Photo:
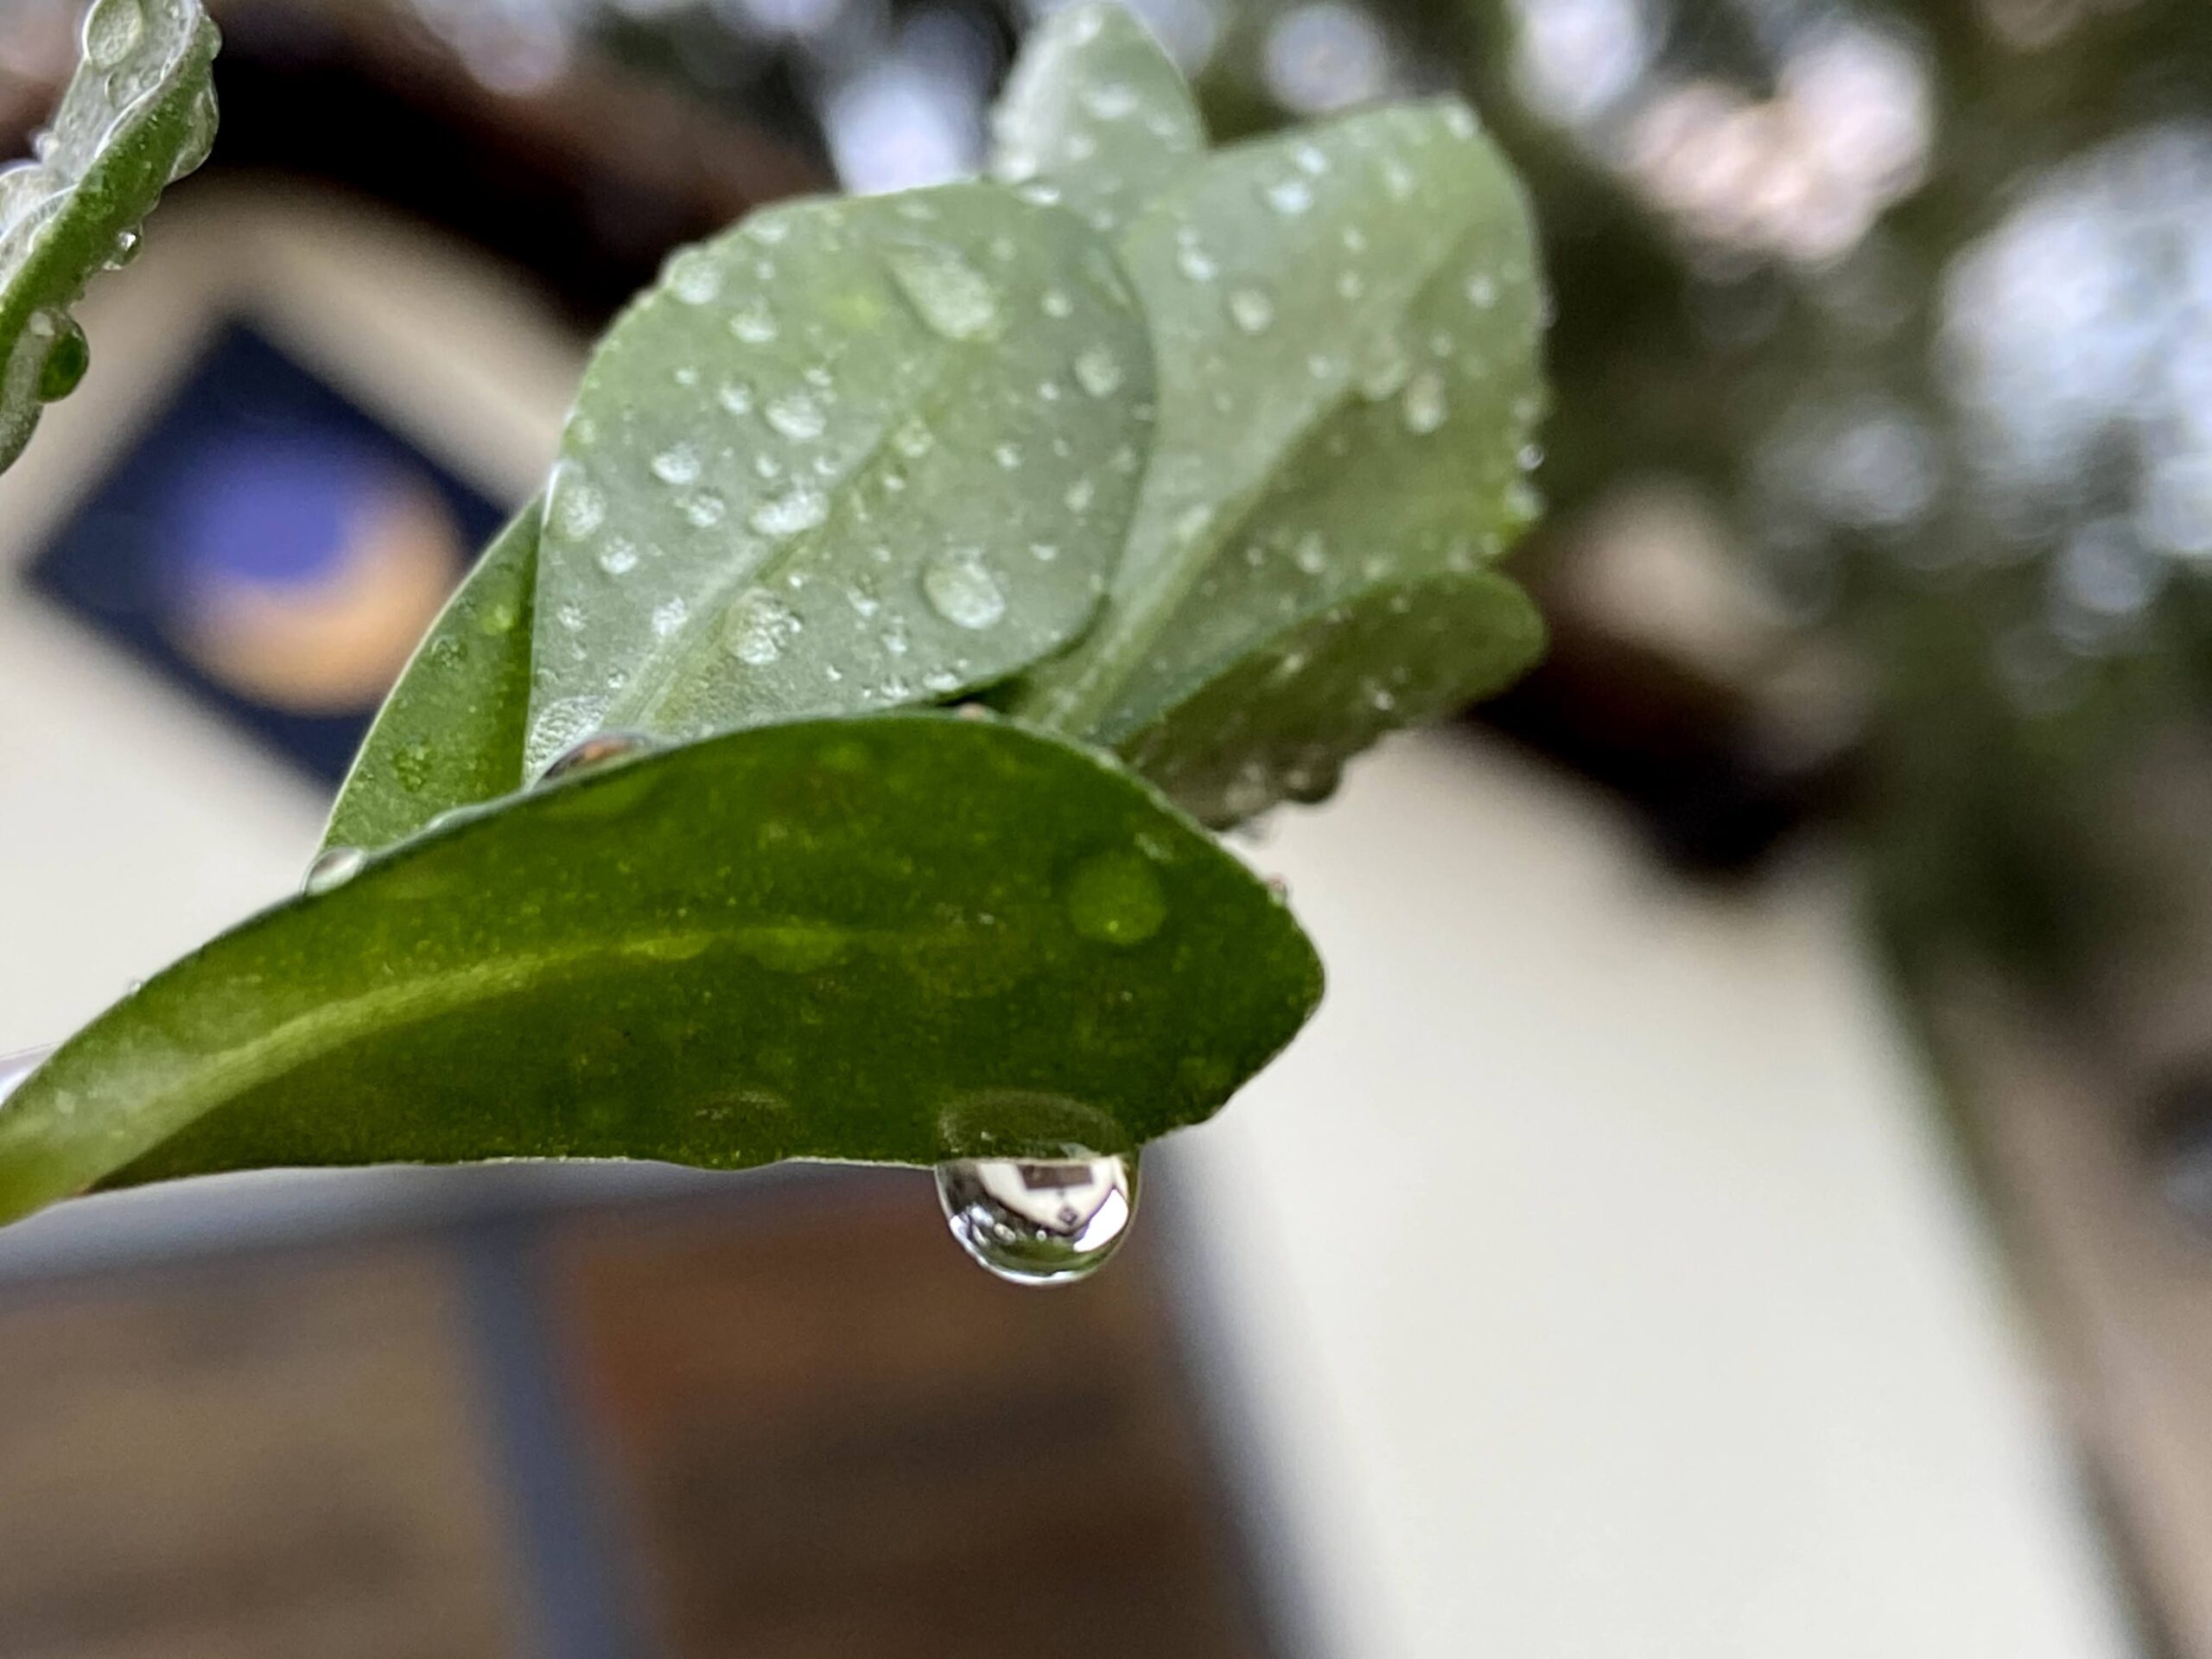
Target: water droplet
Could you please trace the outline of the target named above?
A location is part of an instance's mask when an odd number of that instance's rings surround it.
[[[126,229],[118,232],[115,241],[105,263],[109,270],[121,270],[135,262],[143,246],[143,237],[137,230]]]
[[[1179,244],[1176,257],[1178,268],[1187,279],[1197,283],[1211,283],[1218,274],[1218,264],[1193,239],[1182,239]]]
[[[1078,934],[1098,942],[1125,948],[1142,944],[1158,933],[1167,915],[1166,898],[1153,864],[1138,852],[1116,849],[1091,857],[1078,867],[1070,881],[1065,899],[1069,920]]]
[[[1454,104],[1446,108],[1444,117],[1445,124],[1449,134],[1455,138],[1465,140],[1475,137],[1478,130],[1478,120],[1472,111],[1464,105]]]
[[[607,504],[601,493],[571,465],[563,468],[555,486],[552,511],[553,527],[563,538],[571,541],[581,541],[592,536],[604,522]]]
[[[689,605],[681,596],[669,598],[655,607],[651,618],[651,626],[656,637],[664,639],[671,637],[682,629],[689,620]]]
[[[1370,346],[1359,365],[1357,388],[1363,397],[1376,403],[1395,396],[1403,390],[1412,372],[1412,363],[1402,342],[1394,335],[1386,334],[1376,339]]]
[[[904,423],[893,435],[893,444],[902,456],[909,460],[918,460],[927,455],[935,447],[935,435],[929,427],[918,417]]]
[[[582,607],[572,601],[560,606],[556,613],[556,620],[564,630],[573,632],[581,631],[585,623],[585,614]]]
[[[1402,406],[1403,421],[1408,431],[1416,435],[1433,435],[1446,423],[1451,410],[1443,378],[1434,371],[1424,371],[1412,378],[1406,388]]]
[[[1065,320],[1072,315],[1075,308],[1073,302],[1065,291],[1058,289],[1050,289],[1046,291],[1040,301],[1040,307],[1045,315],[1054,320]]]
[[[828,518],[829,504],[823,494],[810,486],[799,486],[777,499],[760,505],[752,514],[749,521],[755,532],[784,540],[821,525]]]
[[[1107,397],[1117,391],[1124,383],[1123,371],[1119,361],[1109,350],[1103,346],[1095,346],[1078,355],[1074,365],[1075,377],[1084,391],[1095,397]]]
[[[702,248],[688,248],[673,255],[664,270],[663,282],[674,296],[688,305],[701,306],[710,304],[721,296],[723,274],[711,254]]]
[[[734,416],[748,414],[754,406],[754,397],[751,388],[740,382],[728,382],[722,385],[717,391],[717,400],[725,411]]]
[[[791,393],[771,402],[766,411],[766,418],[772,428],[788,439],[797,442],[808,442],[820,437],[826,428],[826,416],[816,400],[802,393]]]
[[[1273,324],[1275,315],[1274,302],[1265,292],[1255,288],[1244,288],[1235,290],[1230,297],[1229,307],[1231,317],[1237,327],[1247,334],[1256,335],[1265,333]]]
[[[1008,471],[1019,470],[1023,462],[1023,455],[1019,447],[1011,443],[1002,443],[995,448],[995,459],[1001,469]]]
[[[979,549],[969,548],[942,555],[931,562],[923,573],[922,586],[931,607],[947,620],[967,630],[982,630],[995,625],[1006,613],[1007,601],[995,574],[987,565]]]
[[[1478,309],[1487,309],[1495,305],[1498,296],[1497,283],[1491,276],[1485,273],[1478,273],[1470,278],[1465,291],[1469,302]]]
[[[1313,194],[1311,187],[1304,178],[1294,176],[1279,181],[1268,186],[1263,193],[1268,206],[1278,214],[1286,217],[1296,217],[1305,214],[1313,206]]]
[[[1139,99],[1135,90],[1125,83],[1109,82],[1085,86],[1080,95],[1080,102],[1086,111],[1096,119],[1110,123],[1125,119],[1139,107]]]
[[[1052,1160],[963,1160],[938,1164],[935,1172],[938,1197],[952,1235],[973,1261],[1000,1279],[1022,1286],[1048,1286],[1078,1281],[1096,1271],[1114,1253],[1127,1234],[1139,1199],[1135,1161],[1119,1157],[1085,1157]]]
[[[702,464],[696,451],[688,445],[677,445],[657,454],[650,463],[652,471],[662,482],[675,486],[685,486],[696,482],[701,474]]]
[[[1413,195],[1416,184],[1414,176],[1402,161],[1394,157],[1386,159],[1382,166],[1382,178],[1386,192],[1394,200],[1405,201]]]
[[[83,54],[91,64],[103,70],[112,70],[137,48],[143,34],[144,16],[140,0],[98,0],[85,21],[83,37]]]
[[[366,864],[367,855],[361,848],[349,846],[334,846],[325,849],[313,861],[303,881],[302,891],[310,895],[327,893],[345,885],[356,876]]]
[[[41,402],[54,403],[68,397],[83,380],[90,365],[90,345],[81,327],[72,318],[64,317],[57,327],[41,370],[36,396]]]
[[[887,261],[893,280],[926,326],[933,332],[950,340],[963,341],[977,339],[995,330],[999,321],[998,293],[990,283],[952,251],[932,245],[919,245],[893,251]]]
[[[1033,543],[1030,550],[1032,556],[1039,563],[1048,563],[1056,561],[1060,550],[1055,544],[1043,543]]]
[[[685,518],[696,529],[709,530],[719,525],[727,516],[728,504],[722,496],[714,491],[702,491],[687,498],[682,505]]]
[[[730,611],[723,628],[724,643],[733,656],[750,666],[765,667],[779,660],[788,640],[801,630],[801,622],[795,613],[765,589],[755,588],[741,594]]]
[[[1318,531],[1308,531],[1300,540],[1293,554],[1294,561],[1299,569],[1309,575],[1319,575],[1326,570],[1328,564],[1328,550],[1325,538]]]
[[[1080,479],[1070,486],[1064,498],[1068,512],[1078,517],[1087,514],[1093,504],[1096,494],[1096,486],[1090,479]]]
[[[774,341],[778,338],[779,328],[774,316],[765,303],[756,299],[747,302],[731,316],[728,326],[733,335],[744,344],[764,345]]]
[[[547,768],[538,780],[539,787],[590,772],[653,751],[658,746],[654,739],[642,734],[623,731],[597,733],[569,747]]]
[[[626,541],[617,540],[609,544],[599,556],[597,562],[600,567],[608,576],[619,578],[633,570],[638,566],[639,557],[635,546]]]
[[[1519,468],[1523,472],[1533,472],[1540,467],[1544,458],[1544,452],[1541,445],[1532,442],[1522,446],[1517,453],[1516,461]]]
[[[1309,176],[1317,178],[1324,175],[1329,171],[1330,164],[1326,155],[1317,146],[1308,142],[1296,146],[1293,153],[1294,162]]]

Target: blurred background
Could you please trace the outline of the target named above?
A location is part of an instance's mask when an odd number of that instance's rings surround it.
[[[1334,1656],[2212,1656],[2212,22],[2200,0],[1142,0],[1225,137],[1441,89],[1466,93],[1531,181],[1556,299],[1544,527],[1517,557],[1554,625],[1548,664],[1460,728],[1390,745],[1325,809],[1266,825],[1248,852],[1287,880],[1332,967],[1330,1005],[1290,1055],[1221,1120],[1149,1157],[1140,1243],[1092,1286],[1040,1297],[986,1281],[943,1236],[925,1175],[504,1170],[238,1179],[70,1206],[0,1236],[0,1659],[258,1655]],[[1009,0],[210,0],[227,37],[216,156],[162,208],[142,257],[87,304],[95,367],[0,491],[0,1051],[54,1039],[157,965],[297,882],[332,788],[382,690],[489,529],[537,486],[589,337],[671,249],[782,194],[930,183],[979,168],[985,106],[1039,9]],[[0,0],[0,153],[24,153],[72,59],[75,0]]]

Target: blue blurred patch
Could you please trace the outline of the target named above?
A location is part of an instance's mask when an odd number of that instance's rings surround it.
[[[327,783],[340,779],[385,690],[468,561],[500,527],[502,511],[250,328],[228,326],[170,401],[30,564],[29,580],[37,589]]]

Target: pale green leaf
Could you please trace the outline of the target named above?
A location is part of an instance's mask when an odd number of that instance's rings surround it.
[[[973,183],[887,198],[804,202],[758,213],[739,230],[674,257],[659,284],[619,321],[591,365],[563,445],[541,550],[530,766],[536,771],[591,731],[618,727],[683,739],[766,721],[946,698],[1002,679],[1075,639],[1093,616],[1133,508],[1150,431],[1153,371],[1144,324],[1105,245],[1072,214]]]
[[[1179,71],[1140,22],[1120,5],[1089,3],[1052,13],[1030,36],[993,118],[993,175],[1010,182],[1046,180],[1063,202],[1102,231],[1116,232],[1206,151],[1206,135],[1200,113]]]

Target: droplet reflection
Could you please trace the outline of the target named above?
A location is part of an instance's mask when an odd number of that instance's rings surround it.
[[[935,1170],[938,1195],[951,1232],[969,1255],[987,1271],[1008,1282],[1029,1287],[1073,1283],[1096,1272],[1117,1249],[1128,1230],[1138,1201],[1137,1172],[1133,1158],[1035,1160],[1001,1159],[955,1160],[938,1165]]]

